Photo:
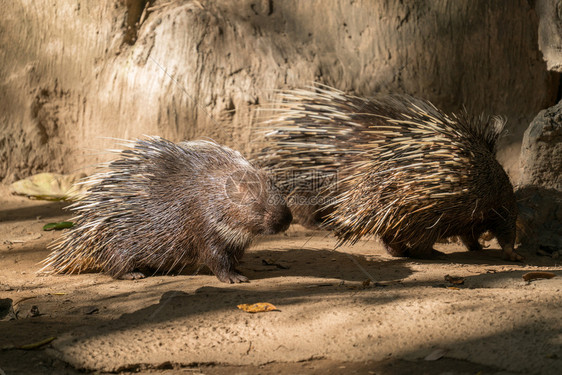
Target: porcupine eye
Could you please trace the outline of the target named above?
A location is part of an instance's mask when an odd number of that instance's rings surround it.
[[[227,179],[225,186],[226,194],[232,203],[238,206],[243,207],[252,208],[260,199],[262,193],[262,185],[259,177],[254,174],[247,171],[234,171]]]

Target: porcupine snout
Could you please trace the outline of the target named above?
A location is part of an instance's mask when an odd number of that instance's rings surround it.
[[[268,192],[265,204],[264,225],[264,234],[273,234],[286,231],[289,227],[293,219],[292,214],[286,203],[285,199],[271,178],[268,175],[268,179],[265,184],[266,188]]]
[[[290,210],[287,206],[285,199],[266,171],[262,170],[258,170],[254,172],[243,171],[243,173],[235,172],[229,178],[227,182],[227,195],[233,204],[232,208],[240,211],[234,216],[246,217],[246,228],[255,235],[270,234],[274,234],[287,230],[293,218]]]
[[[293,219],[292,213],[289,208],[285,205],[280,205],[278,209],[267,212],[264,217],[265,227],[266,228],[264,234],[273,234],[282,232],[286,231],[289,227]]]
[[[491,214],[492,218],[489,228],[492,233],[496,238],[503,252],[504,258],[514,261],[518,261],[523,260],[523,257],[518,254],[514,251],[516,236],[517,207],[515,203],[515,197],[512,198],[507,206],[503,206]]]

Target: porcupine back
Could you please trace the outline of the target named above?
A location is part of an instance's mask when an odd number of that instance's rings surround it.
[[[195,141],[176,144],[158,137],[126,143],[131,148],[121,151],[118,159],[109,163],[105,171],[89,178],[85,183],[88,189],[84,196],[69,208],[76,212],[75,226],[53,245],[51,254],[44,262],[55,273],[76,273],[93,268],[99,268],[114,277],[121,277],[136,270],[148,269],[165,273],[180,270],[188,264],[205,263],[221,281],[230,282],[247,281],[234,268],[242,256],[245,249],[256,235],[281,231],[287,228],[291,220],[290,212],[269,176],[254,167],[237,152],[209,141]]]
[[[258,158],[276,177],[289,198],[289,205],[299,222],[307,224],[317,222],[336,233],[341,243],[353,243],[367,235],[379,235],[392,255],[429,256],[435,240],[459,234],[470,250],[479,249],[478,238],[484,230],[492,230],[507,256],[517,259],[512,250],[517,212],[512,187],[506,174],[495,158],[496,143],[505,123],[497,118],[472,118],[464,113],[459,115],[447,115],[428,102],[408,96],[382,95],[369,99],[352,96],[326,86],[317,85],[309,89],[283,92],[278,114],[268,121],[267,145]],[[337,176],[319,189],[309,189],[322,170]],[[320,196],[327,203],[315,204]]]

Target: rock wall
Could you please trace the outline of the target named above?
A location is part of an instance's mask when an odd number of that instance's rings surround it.
[[[254,141],[259,128],[255,108],[274,99],[276,89],[301,86],[315,80],[364,96],[380,91],[404,92],[428,99],[446,110],[457,110],[464,106],[473,112],[496,113],[508,117],[510,133],[500,155],[512,173],[516,173],[519,145],[525,128],[538,111],[556,103],[559,74],[547,72],[537,42],[538,19],[530,1],[438,0],[430,2],[405,1],[315,0],[276,0],[150,1],[134,45],[123,43],[127,18],[125,1],[79,2],[69,0],[3,1],[3,15],[0,21],[0,177],[6,182],[41,171],[72,172],[106,159],[101,150],[115,145],[111,138],[133,138],[144,134],[159,135],[175,140],[209,137],[248,153],[259,147]]]
[[[540,112],[534,120],[530,124],[524,135],[522,146],[521,159],[521,168],[522,170],[520,182],[521,186],[531,185],[538,186],[549,189],[554,189],[562,192],[562,101],[556,105]]]
[[[520,243],[529,250],[544,255],[549,255],[555,258],[562,254],[562,101],[557,104],[540,112],[530,124],[524,134],[520,160],[521,164],[520,179],[516,193],[519,209],[519,216],[518,223]],[[537,13],[540,19],[539,26],[539,45],[549,70],[562,71],[562,2],[557,0],[537,0]]]
[[[539,28],[538,32],[539,42],[539,47],[547,64],[547,68],[553,71],[562,72],[562,2],[558,0],[537,0],[536,5],[536,12],[539,18]]]

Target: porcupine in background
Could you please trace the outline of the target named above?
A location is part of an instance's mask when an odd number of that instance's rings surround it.
[[[291,213],[271,178],[264,171],[256,169],[238,152],[209,141],[197,141],[174,143],[158,137],[127,143],[130,148],[120,152],[120,157],[107,165],[106,171],[91,177],[84,183],[89,187],[83,198],[69,208],[76,212],[75,226],[53,244],[51,253],[44,263],[49,273],[74,273],[97,268],[116,278],[132,279],[145,277],[143,271],[178,272],[189,264],[198,263],[207,265],[220,281],[232,283],[248,281],[235,268],[252,239],[261,234],[271,234],[286,230],[292,219]]]
[[[364,236],[379,235],[391,255],[398,256],[429,257],[434,253],[433,245],[439,239],[458,235],[469,250],[480,250],[479,236],[488,229],[497,239],[506,258],[513,260],[523,259],[514,250],[517,210],[513,188],[506,173],[495,158],[496,144],[505,124],[500,118],[472,118],[466,114],[448,115],[426,101],[407,96],[380,95],[370,99],[349,95],[325,85],[316,85],[307,89],[281,92],[281,101],[272,118],[266,122],[267,130],[264,147],[256,159],[260,165],[270,170],[278,182],[296,219],[306,226],[318,225],[333,231],[341,243],[354,243]]]

